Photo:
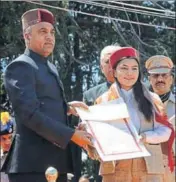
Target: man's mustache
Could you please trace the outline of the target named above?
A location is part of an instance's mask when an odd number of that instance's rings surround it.
[[[165,84],[165,82],[159,81],[161,82],[157,82],[156,85],[161,84]]]

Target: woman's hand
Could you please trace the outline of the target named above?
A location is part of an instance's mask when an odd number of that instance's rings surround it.
[[[144,133],[143,132],[140,136],[140,140],[142,143],[146,143],[146,134]]]

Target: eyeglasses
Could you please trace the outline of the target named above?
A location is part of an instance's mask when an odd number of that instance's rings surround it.
[[[163,79],[169,78],[168,77],[172,74],[168,73],[164,73],[162,74],[150,74],[151,77],[155,79],[156,79],[161,76]]]
[[[137,67],[130,69],[126,67],[118,67],[117,70],[118,71],[122,73],[125,73],[126,74],[130,72],[134,73],[138,73],[139,71],[139,69]]]

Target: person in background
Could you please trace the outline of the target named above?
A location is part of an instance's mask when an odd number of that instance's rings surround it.
[[[104,47],[101,52],[100,55],[100,67],[102,72],[106,79],[106,81],[101,84],[98,85],[92,88],[91,88],[83,93],[83,100],[86,104],[91,105],[93,105],[96,99],[105,92],[106,92],[114,81],[114,79],[112,69],[110,65],[109,64],[109,58],[112,53],[120,48],[120,46],[118,45],[109,45],[105,47]]]
[[[174,83],[174,68],[172,60],[168,57],[161,55],[157,55],[151,57],[146,61],[145,66],[149,74],[149,79],[151,87],[151,90],[159,96],[165,106],[168,117],[174,126],[175,126],[175,117],[172,116],[175,116],[175,98],[172,92],[172,87]]]
[[[174,139],[174,130],[172,124],[169,123],[167,117],[165,113],[163,104],[160,99],[156,94],[149,92],[147,88],[142,84],[141,80],[140,63],[138,53],[134,48],[128,47],[123,47],[113,53],[110,57],[110,63],[112,67],[114,75],[115,81],[107,92],[106,92],[98,98],[96,100],[96,104],[106,103],[106,102],[117,99],[120,97],[122,97],[127,106],[129,112],[130,118],[129,122],[131,122],[135,127],[138,133],[141,137],[141,141],[145,144],[147,148],[152,155],[148,157],[123,160],[108,162],[101,162],[100,169],[100,173],[103,178],[103,182],[157,182],[161,182],[165,181],[170,182],[167,178],[164,168],[167,167],[173,172],[174,167],[172,155],[172,146]],[[167,141],[169,142],[168,151],[169,156],[168,159],[168,166],[164,165],[163,158],[160,144]]]
[[[11,146],[12,141],[13,137],[14,125],[14,123],[8,112],[1,112],[1,117],[0,130],[1,128],[0,135],[0,142],[1,158],[1,166],[3,165],[4,161],[7,156],[7,154]],[[3,182],[9,182],[8,177],[4,172],[1,172],[1,173],[0,177],[1,175],[0,181]]]
[[[151,57],[146,61],[145,66],[147,70],[149,75],[148,78],[150,82],[151,88],[151,90],[159,96],[163,103],[166,110],[166,112],[170,122],[173,124],[175,130],[175,124],[176,126],[175,119],[175,97],[173,93],[172,92],[172,87],[174,83],[174,66],[172,61],[170,58],[163,55],[156,55]],[[167,164],[167,160],[168,156],[167,150],[168,146],[167,142],[162,144],[162,148],[164,159],[165,164]],[[173,180],[171,181],[175,181],[175,177],[171,175],[169,171],[167,171],[167,173],[168,175],[173,177]],[[175,155],[175,144],[173,147],[174,153],[174,157]]]
[[[87,110],[89,107],[82,102],[75,101],[71,102],[66,102],[63,85],[56,67],[49,61],[49,55],[52,54],[55,44],[54,16],[49,10],[37,8],[27,11],[22,16],[22,26],[26,49],[24,53],[10,63],[5,70],[4,79],[4,84],[14,111],[16,126],[16,132],[10,149],[7,157],[2,167],[2,171],[8,173],[9,182],[46,182],[45,175],[45,170],[50,166],[56,168],[60,175],[57,182],[67,182],[67,173],[73,173],[74,170],[73,157],[71,153],[71,143],[73,143],[84,148],[85,145],[91,145],[91,135],[87,132],[76,129],[72,129],[69,125],[67,116],[71,114],[77,115],[74,107],[82,107]]]

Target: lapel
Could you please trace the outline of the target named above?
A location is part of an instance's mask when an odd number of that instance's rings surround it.
[[[107,91],[109,91],[107,90],[111,87],[109,86],[108,88],[108,83],[106,81],[103,88],[103,93]]]
[[[103,83],[101,91],[100,89],[100,94],[97,96],[100,96],[109,90],[109,89],[111,85],[107,85],[110,83],[104,82],[106,83]]]
[[[63,92],[64,92],[64,89],[63,84],[60,79],[60,77],[57,70],[55,66],[48,61],[47,62],[47,63],[49,70],[56,78]]]

